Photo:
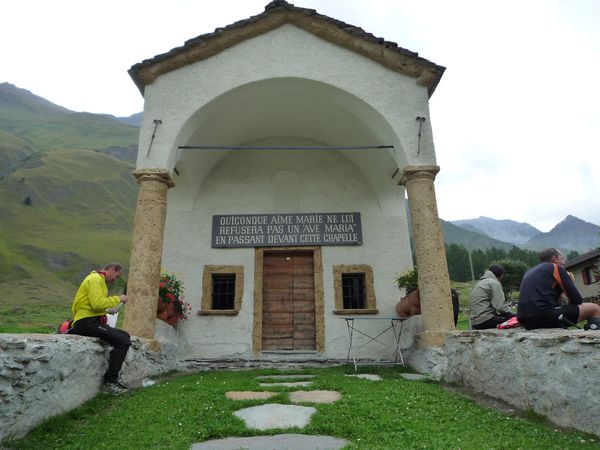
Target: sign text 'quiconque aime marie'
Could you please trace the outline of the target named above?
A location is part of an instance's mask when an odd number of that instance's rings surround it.
[[[332,213],[273,214],[214,215],[212,227],[212,248],[219,248],[263,247],[286,246],[343,246],[362,245],[362,233],[360,213],[356,212],[334,212]]]

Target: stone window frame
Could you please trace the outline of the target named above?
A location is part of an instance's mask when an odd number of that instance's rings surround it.
[[[198,315],[221,315],[225,316],[238,315],[241,309],[243,295],[244,277],[244,266],[234,265],[205,265],[203,271],[201,309],[198,311]],[[235,275],[235,283],[234,308],[225,310],[216,310],[212,309],[213,274],[231,274]]]
[[[362,264],[360,265],[333,265],[333,278],[335,305],[334,314],[343,315],[362,315],[371,315],[378,314],[374,285],[374,279],[372,267],[369,265]],[[363,309],[345,309],[343,302],[342,274],[348,273],[359,273],[364,274],[365,280],[365,299],[366,307]]]
[[[582,276],[584,285],[590,285],[596,283],[600,281],[600,277],[596,274],[596,266],[595,264],[593,265],[584,267],[582,270]]]

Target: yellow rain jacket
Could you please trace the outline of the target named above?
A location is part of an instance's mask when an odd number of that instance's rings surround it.
[[[120,296],[115,296],[107,297],[108,289],[104,277],[97,272],[93,271],[84,279],[77,292],[71,308],[74,316],[73,324],[80,319],[89,317],[105,315],[108,309],[117,306],[120,302]]]

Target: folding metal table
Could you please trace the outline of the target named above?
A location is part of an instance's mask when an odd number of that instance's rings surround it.
[[[364,348],[371,343],[375,342],[393,351],[393,357],[390,361],[372,360],[362,364],[395,364],[404,365],[404,360],[400,348],[400,340],[402,332],[403,324],[407,317],[359,317],[349,316],[340,318],[346,321],[348,332],[349,344],[346,363],[349,363],[351,355],[355,370],[360,363],[357,359],[356,355],[358,351]],[[382,322],[383,326],[378,326],[375,331],[367,330],[363,325],[370,321]],[[357,346],[354,342],[355,332],[365,337],[367,341]],[[394,344],[392,345],[383,341],[383,337],[391,332],[394,337]]]

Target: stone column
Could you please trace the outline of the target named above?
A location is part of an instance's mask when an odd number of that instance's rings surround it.
[[[455,329],[451,299],[451,289],[441,225],[439,221],[434,185],[434,179],[439,170],[439,166],[432,165],[404,167],[399,184],[406,186],[408,197],[411,223],[415,247],[422,316],[424,331],[419,337],[419,346],[424,347],[444,347],[445,332]]]
[[[133,172],[139,184],[139,189],[135,216],[128,282],[128,300],[124,324],[124,329],[134,336],[154,340],[156,314],[163,245],[163,236],[166,218],[167,198],[167,190],[175,185],[166,169],[140,169]]]

